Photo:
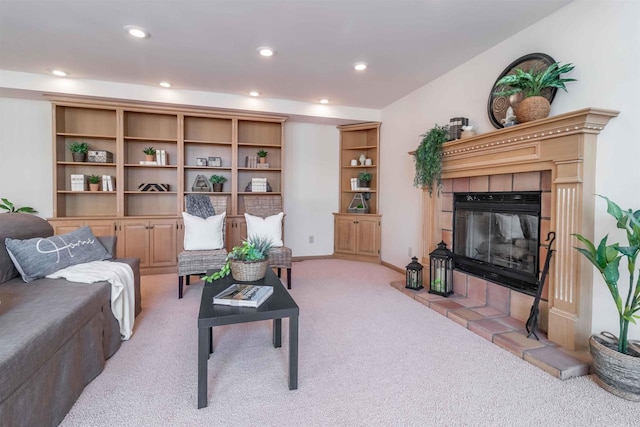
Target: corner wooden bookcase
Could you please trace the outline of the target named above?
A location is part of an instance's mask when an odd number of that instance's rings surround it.
[[[99,100],[49,97],[53,110],[53,217],[49,219],[57,235],[85,225],[90,226],[96,235],[116,235],[118,239],[118,257],[140,257],[143,274],[175,271],[177,263],[177,253],[182,250],[183,228],[181,213],[184,209],[184,196],[193,192],[192,187],[198,175],[221,175],[227,178],[222,192],[200,192],[196,193],[227,197],[227,248],[237,245],[246,235],[244,216],[244,195],[251,194],[267,197],[283,194],[283,127],[286,117],[280,116],[245,114],[222,111],[109,102]],[[112,191],[71,191],[71,174],[112,176],[116,185]],[[68,147],[73,142],[87,142],[90,150],[103,150],[113,153],[113,163],[74,162]],[[145,158],[143,149],[150,146],[166,152],[166,165],[140,164]],[[266,178],[273,192],[253,193],[245,191],[252,178]],[[255,156],[258,150],[267,151],[268,168],[249,167],[245,162],[246,156]],[[169,184],[169,191],[140,191],[138,186],[143,183]],[[220,157],[221,166],[206,166],[197,163],[197,158]]]
[[[381,216],[378,212],[379,142],[380,122],[338,126],[340,138],[340,211],[334,214],[334,257],[381,263],[380,252]],[[353,190],[350,181],[362,172],[371,174],[369,190]],[[368,206],[368,213],[352,212],[349,208],[352,201],[357,194],[361,194]],[[371,160],[370,164],[361,165],[358,161],[361,155]],[[358,165],[352,166],[352,160],[356,160]]]

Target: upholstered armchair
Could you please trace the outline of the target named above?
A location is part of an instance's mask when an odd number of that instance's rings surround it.
[[[245,212],[250,215],[256,216],[265,219],[271,216],[277,215],[283,211],[282,198],[280,195],[262,195],[258,196],[246,195],[244,197]],[[292,252],[292,250],[284,246],[273,247],[269,250],[268,257],[269,266],[273,268],[277,268],[278,277],[281,278],[281,268],[287,268],[287,288],[291,289]],[[247,231],[249,235],[249,223]],[[281,226],[283,230],[283,220]]]
[[[220,269],[225,264],[227,253],[224,243],[225,233],[225,219],[222,217],[222,244],[220,249],[190,250],[184,250],[178,256],[178,292],[179,298],[183,298],[183,285],[186,278],[186,285],[190,286],[190,276],[204,274],[211,269]],[[206,219],[214,215],[219,215],[227,211],[227,196],[210,196],[204,195],[188,194],[186,197],[186,212],[191,215]],[[187,230],[188,224],[185,222],[185,234],[190,230]]]

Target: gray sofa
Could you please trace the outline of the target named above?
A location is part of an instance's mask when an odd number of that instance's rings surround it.
[[[106,360],[119,349],[121,342],[118,323],[111,312],[110,301],[111,285],[107,282],[89,284],[73,283],[63,279],[38,279],[30,283],[24,283],[9,257],[4,244],[5,238],[23,239],[52,236],[53,228],[44,220],[31,214],[0,213],[0,425],[5,426],[54,426],[60,423],[84,389],[104,368]],[[135,316],[141,311],[139,259],[114,259],[114,261],[127,263],[133,268],[135,280]],[[115,237],[101,238],[100,241],[115,258]]]

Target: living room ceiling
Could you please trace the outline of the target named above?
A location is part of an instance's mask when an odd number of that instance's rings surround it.
[[[59,68],[71,73],[68,78],[98,80],[156,86],[161,81],[169,81],[177,89],[245,95],[252,90],[260,91],[262,97],[314,103],[327,97],[331,104],[380,109],[422,86],[567,4],[572,0],[341,0],[184,0],[178,1],[124,0],[0,0],[0,69],[46,75],[48,69]],[[151,34],[147,39],[135,39],[124,31],[126,25],[141,26]],[[259,56],[256,49],[261,46],[272,46],[277,52],[271,59]],[[369,65],[366,71],[355,71],[352,64],[363,61]]]

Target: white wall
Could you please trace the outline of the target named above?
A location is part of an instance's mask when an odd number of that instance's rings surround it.
[[[308,256],[329,255],[333,253],[333,212],[337,212],[339,201],[339,132],[335,126],[292,122],[285,122],[285,210],[286,214],[285,225],[285,239],[287,246],[292,248],[293,256]],[[309,243],[309,236],[313,236],[315,243]]]
[[[435,124],[447,124],[450,117],[467,116],[480,133],[494,130],[487,116],[486,102],[493,83],[502,70],[515,59],[528,53],[539,52],[548,54],[561,63],[575,63],[575,70],[569,75],[579,81],[567,84],[568,92],[559,91],[552,105],[551,115],[591,107],[621,110],[619,117],[611,120],[598,139],[598,152],[596,189],[599,194],[607,195],[625,208],[640,209],[640,166],[640,145],[637,128],[640,116],[640,1],[587,1],[577,0],[560,10],[382,110],[381,172],[382,251],[383,260],[397,266],[408,264],[407,247],[414,247],[414,253],[420,253],[421,235],[415,231],[421,228],[421,191],[413,187],[414,167],[412,158],[406,153],[418,147],[421,135]],[[615,307],[602,280],[597,276],[594,284],[593,331],[609,330],[617,333],[618,327]],[[601,236],[615,230],[615,224],[606,213],[606,206],[599,200],[596,205],[595,236]],[[640,328],[633,326],[630,335],[640,337]]]
[[[38,211],[37,215],[43,217],[50,217],[53,212],[52,189],[52,143],[51,104],[47,102],[7,98],[0,98],[0,197],[8,199],[18,207],[28,206],[32,207]]]

